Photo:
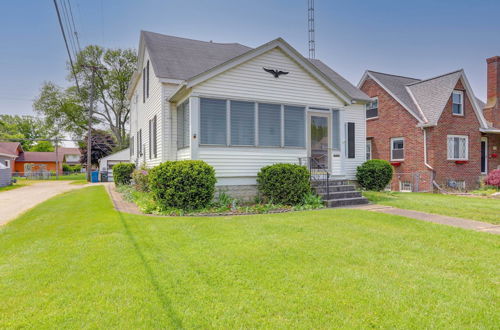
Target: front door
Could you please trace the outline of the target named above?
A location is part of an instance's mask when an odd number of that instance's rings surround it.
[[[486,174],[487,172],[487,139],[488,138],[484,137],[482,138],[481,139],[481,173]]]
[[[330,169],[331,151],[331,119],[329,113],[309,113],[309,156],[311,159],[311,168],[318,169]]]

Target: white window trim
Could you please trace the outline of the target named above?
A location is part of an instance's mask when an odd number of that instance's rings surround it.
[[[404,161],[405,146],[405,142],[403,137],[397,137],[395,138],[391,138],[390,143],[390,153],[391,151],[390,157],[391,161]],[[403,142],[403,158],[399,159],[397,159],[393,158],[393,141],[397,141],[398,140],[402,140]]]
[[[7,168],[11,168],[11,160],[5,160],[5,163],[4,163]]]
[[[413,192],[413,186],[412,182],[408,181],[401,181],[400,179],[399,184],[399,191],[402,192]],[[406,185],[404,184],[407,183],[409,184],[409,189],[404,189],[402,188]]]
[[[464,161],[468,161],[469,159],[469,140],[467,135],[447,135],[446,145],[447,147],[447,160],[448,160],[457,161],[455,160]],[[449,142],[449,138],[465,138],[466,141],[465,146],[465,158],[450,158],[449,152],[448,154],[449,148],[448,144]]]
[[[464,116],[464,92],[460,90],[454,90],[452,93],[452,115],[457,116]],[[461,113],[457,113],[459,114],[453,112],[453,103],[454,105],[453,98],[453,94],[459,94],[461,99]]]
[[[377,119],[379,116],[379,111],[378,113],[379,106],[379,102],[378,97],[372,97],[370,103],[367,103],[365,109],[365,116],[366,120],[370,120]],[[371,117],[368,118],[366,115],[367,111],[370,110],[375,109],[373,108],[368,109],[368,105],[375,101],[377,101],[377,116]]]
[[[373,146],[372,141],[371,139],[367,139],[366,141],[366,145],[370,144],[369,152],[370,158],[365,160],[371,160],[373,156],[372,153],[372,148]],[[365,153],[365,158],[368,153],[366,151]]]

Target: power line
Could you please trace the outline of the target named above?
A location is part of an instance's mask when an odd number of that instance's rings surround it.
[[[61,18],[61,17],[58,5],[56,0],[53,0],[57,15],[59,24],[63,37],[68,55],[73,75],[74,76],[77,89],[78,92],[81,96],[80,92],[80,89],[77,77],[76,72],[70,50],[68,44],[68,43]]]
[[[79,52],[81,51],[81,47],[80,45],[78,33],[76,28],[75,21],[73,15],[71,4],[71,1],[69,0],[67,0],[69,11],[71,18],[72,23],[77,46]]]

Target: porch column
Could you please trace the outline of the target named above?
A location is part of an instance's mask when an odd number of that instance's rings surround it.
[[[199,126],[200,110],[199,112],[200,104],[199,97],[193,96],[188,99],[190,99],[189,104],[190,114],[189,118],[190,122],[190,141],[191,159],[194,160],[199,159],[199,141],[200,137],[199,132]]]

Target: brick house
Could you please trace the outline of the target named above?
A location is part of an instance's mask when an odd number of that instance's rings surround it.
[[[374,100],[367,106],[367,158],[385,159],[391,162],[395,172],[391,185],[391,190],[402,191],[430,191],[437,187],[466,190],[476,188],[484,175],[500,166],[498,155],[500,144],[500,57],[488,58],[488,101],[486,105],[474,95],[464,71],[460,70],[424,80],[371,71],[366,71],[358,85],[358,87]]]

